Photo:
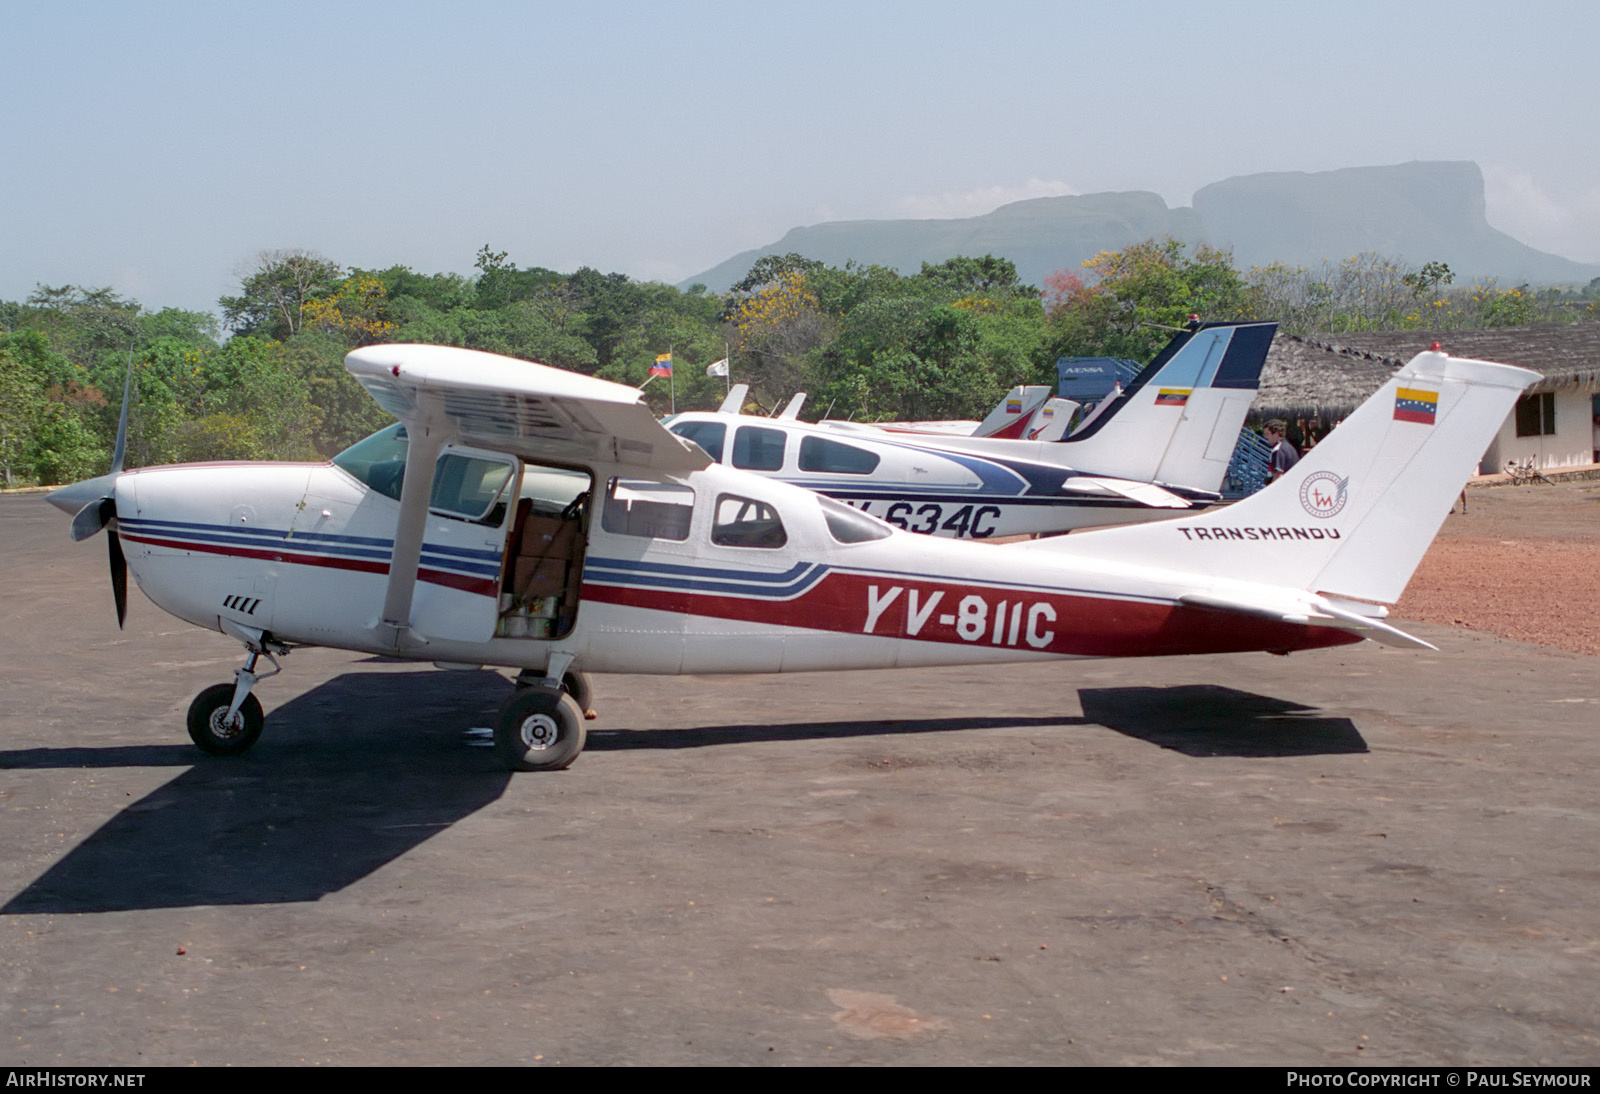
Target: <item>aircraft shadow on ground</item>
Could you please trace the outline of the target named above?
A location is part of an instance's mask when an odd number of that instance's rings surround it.
[[[835,722],[755,723],[673,729],[625,730],[602,730],[591,726],[585,751],[667,750],[700,748],[766,742],[841,739],[878,736],[897,736],[937,732],[1075,725],[1086,724],[1083,718],[1054,716],[1029,717],[952,717],[933,719],[858,720]]]
[[[492,750],[462,747],[462,729],[491,723],[494,710],[510,692],[510,682],[494,672],[429,672],[343,675],[271,711],[262,739],[250,753],[236,758],[208,758],[187,744],[104,749],[32,749],[0,754],[0,768],[189,766],[189,770],[125,808],[0,908],[0,914],[99,912],[150,908],[312,901],[363,878],[502,794],[511,775],[497,766]]]
[[[835,739],[1010,728],[1102,726],[1195,757],[1230,756],[1278,757],[1367,752],[1366,743],[1349,718],[1323,715],[1314,707],[1226,687],[1207,685],[1081,689],[1082,716],[949,717],[925,719],[725,725],[677,729],[627,730],[590,729],[586,751],[663,750],[701,748],[761,742]]]
[[[0,914],[70,913],[310,901],[345,888],[501,796],[510,778],[489,750],[463,747],[462,731],[491,723],[511,684],[496,672],[430,672],[356,673],[340,676],[271,711],[261,742],[243,758],[206,758],[188,745],[0,750],[0,769],[95,768],[185,766],[189,769],[120,812],[0,908]],[[1081,689],[1083,716],[977,717],[735,725],[693,728],[592,732],[589,750],[678,749],[777,741],[819,740],[1010,728],[1102,726],[1192,756],[1286,756],[1364,752],[1367,745],[1348,718],[1319,716],[1314,708],[1223,686]]]
[[[1349,718],[1325,715],[1315,707],[1211,684],[1164,687],[1131,687],[1079,690],[1085,720],[1190,756],[1284,757],[1368,752],[1367,744]]]

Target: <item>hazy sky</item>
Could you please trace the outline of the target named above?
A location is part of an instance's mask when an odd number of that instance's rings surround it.
[[[1020,197],[1142,188],[1184,205],[1198,187],[1235,174],[1474,159],[1487,177],[1489,222],[1533,246],[1582,261],[1600,262],[1600,104],[1594,64],[1600,9],[1593,1],[1417,3],[992,2],[589,3],[94,2],[0,0],[5,151],[0,152],[0,299],[21,300],[38,284],[109,285],[151,307],[213,308],[247,258],[264,249],[306,247],[346,265],[471,273],[475,251],[487,242],[519,263],[569,271],[581,265],[674,282],[798,226],[831,219],[974,215]]]

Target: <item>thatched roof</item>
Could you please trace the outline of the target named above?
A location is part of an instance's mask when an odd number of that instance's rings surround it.
[[[1293,417],[1344,416],[1385,382],[1397,368],[1436,342],[1454,356],[1496,361],[1520,366],[1540,373],[1545,378],[1529,389],[1536,392],[1576,385],[1600,385],[1600,323],[1586,322],[1470,330],[1322,333],[1303,336],[1278,334],[1264,366],[1252,415]]]

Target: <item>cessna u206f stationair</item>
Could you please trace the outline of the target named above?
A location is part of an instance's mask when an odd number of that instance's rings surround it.
[[[1120,394],[1101,403],[1085,424],[1066,439],[1052,441],[903,433],[836,422],[816,425],[718,412],[678,414],[667,423],[671,431],[695,441],[717,461],[824,493],[903,529],[942,537],[979,539],[1028,533],[1059,533],[1078,528],[1154,519],[1216,502],[1276,327],[1275,323],[1216,323],[1181,332]]]
[[[54,493],[52,502],[75,513],[75,539],[108,528],[119,614],[124,607],[123,556],[142,590],[168,613],[240,639],[248,655],[234,682],[206,689],[190,707],[189,734],[208,753],[242,753],[262,731],[256,667],[302,645],[329,646],[455,666],[488,664],[525,670],[495,729],[497,752],[512,769],[564,768],[583,748],[588,673],[754,673],[1242,651],[1286,652],[1361,641],[1426,646],[1385,623],[1379,602],[1394,603],[1481,453],[1533,372],[1423,352],[1277,483],[1238,504],[1176,519],[1008,546],[913,536],[820,494],[711,462],[703,450],[662,428],[635,389],[475,350],[385,344],[351,352],[346,366],[400,422],[324,464],[223,464],[121,471]]]

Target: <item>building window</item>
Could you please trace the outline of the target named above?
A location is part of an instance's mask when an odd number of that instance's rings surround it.
[[[1522,437],[1552,435],[1556,433],[1553,392],[1521,396],[1516,405],[1515,415],[1516,425],[1516,436]]]

